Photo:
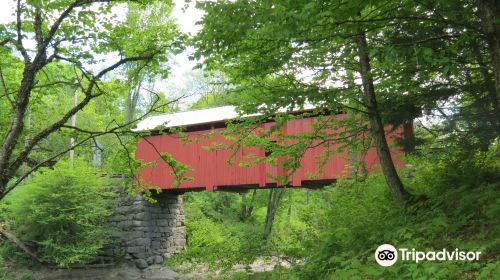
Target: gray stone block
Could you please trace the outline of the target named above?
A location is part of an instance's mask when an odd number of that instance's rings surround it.
[[[134,240],[135,244],[135,245],[140,246],[150,246],[150,242],[151,242],[149,238],[138,238]]]
[[[132,254],[133,258],[136,259],[146,259],[149,255],[145,250],[144,252],[138,253],[136,253]]]
[[[146,260],[142,259],[137,259],[136,261],[135,259],[135,264],[137,268],[142,269],[144,269],[148,267],[148,264]]]
[[[184,247],[186,244],[186,240],[184,239],[176,239],[175,238],[174,243],[177,246]]]
[[[142,252],[143,250],[144,252],[144,247],[142,246],[129,246],[126,248],[126,252],[129,253],[133,254]]]
[[[163,261],[164,260],[162,256],[158,255],[157,255],[155,256],[154,257],[154,263],[157,264],[161,264]]]
[[[161,247],[161,242],[157,240],[153,241],[151,243],[151,248],[153,249],[157,249]]]
[[[141,227],[146,225],[147,224],[143,221],[137,220],[133,220],[131,223],[133,227]]]
[[[134,220],[144,220],[149,218],[148,215],[149,217],[148,213],[144,212],[140,212],[133,215],[133,217]]]
[[[142,238],[145,235],[144,232],[140,231],[130,231],[132,232],[127,232],[126,237],[130,239]]]
[[[162,220],[157,220],[156,223],[158,226],[169,226],[169,222],[165,219],[160,219]]]

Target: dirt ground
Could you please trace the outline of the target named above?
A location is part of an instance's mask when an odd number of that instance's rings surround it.
[[[31,275],[31,278],[23,278],[23,279],[44,280],[128,280],[142,279],[151,280],[181,280],[194,279],[190,277],[181,275],[167,267],[159,265],[154,265],[142,270],[140,270],[131,265],[125,264],[122,264],[115,266],[83,268],[60,269],[56,269],[41,267],[42,268],[15,270],[18,279],[22,279],[22,275]]]
[[[61,269],[44,267],[40,267],[31,269],[25,268],[17,268],[12,271],[18,280],[23,280],[27,279],[34,280],[131,280],[141,279],[150,280],[203,280],[215,278],[221,275],[221,270],[210,270],[207,264],[190,265],[183,265],[178,268],[181,273],[175,271],[170,268],[163,265],[152,265],[145,269],[141,270],[135,267],[134,263],[124,263],[112,266],[110,265],[104,266],[94,266],[82,268]],[[270,258],[259,258],[249,265],[236,265],[232,267],[231,272],[242,272],[253,273],[271,271],[278,265],[284,267],[290,267],[291,264],[286,260],[276,257]]]

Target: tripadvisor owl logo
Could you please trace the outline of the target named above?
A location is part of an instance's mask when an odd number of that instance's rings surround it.
[[[386,267],[391,266],[396,262],[398,258],[397,251],[395,247],[389,244],[384,244],[379,246],[375,252],[375,259],[379,265]]]
[[[375,252],[375,259],[378,264],[382,266],[387,267],[394,265],[398,260],[398,254],[400,261],[408,261],[418,263],[424,261],[478,261],[482,252],[478,251],[462,251],[457,248],[450,250],[444,249],[437,251],[419,251],[414,248],[410,249],[402,248],[397,249],[390,244],[383,244],[378,247]]]

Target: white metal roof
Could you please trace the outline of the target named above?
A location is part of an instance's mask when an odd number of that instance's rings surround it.
[[[175,127],[216,122],[231,119],[238,117],[238,114],[235,110],[235,106],[225,106],[213,108],[196,110],[151,116],[139,122],[134,130],[139,131],[151,130],[160,126],[167,127]]]
[[[238,118],[239,116],[234,106],[223,106],[214,108],[195,110],[151,116],[139,122],[136,128],[132,129],[135,131],[143,131],[152,130],[161,126],[166,128],[171,127],[176,127],[217,122]],[[316,108],[310,104],[305,104],[303,110],[308,110]]]

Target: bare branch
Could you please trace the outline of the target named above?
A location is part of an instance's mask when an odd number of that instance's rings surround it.
[[[25,48],[24,48],[22,40],[22,25],[21,16],[22,12],[21,7],[21,0],[17,0],[16,17],[16,22],[17,42],[17,48],[21,53],[24,59],[25,63],[29,63],[30,59]]]
[[[0,67],[0,80],[2,84],[4,91],[5,95],[7,99],[11,105],[13,108],[14,106],[13,100],[10,97],[10,93],[7,87],[4,77],[3,72],[1,66]]]
[[[56,81],[52,82],[39,85],[34,86],[33,88],[43,88],[55,86],[62,85],[66,85],[78,87],[79,85],[79,83],[72,82],[66,81]]]
[[[37,5],[35,9],[34,27],[35,33],[35,39],[37,43],[37,47],[39,48],[41,47],[43,43],[43,39],[42,24],[41,10],[40,6]]]
[[[130,174],[133,175],[134,175],[134,169],[132,163],[130,159],[130,152],[126,145],[123,142],[118,133],[114,133],[119,142],[119,143],[126,153],[127,157],[127,164],[129,168]]]
[[[4,236],[13,243],[19,248],[23,251],[29,256],[40,263],[46,263],[41,258],[36,255],[33,251],[26,246],[26,244],[19,239],[14,235],[3,228],[3,224],[1,222],[0,225],[0,235]]]
[[[12,36],[11,38],[7,38],[1,41],[0,42],[0,46],[3,46],[7,44],[8,43],[13,41],[13,40]]]

